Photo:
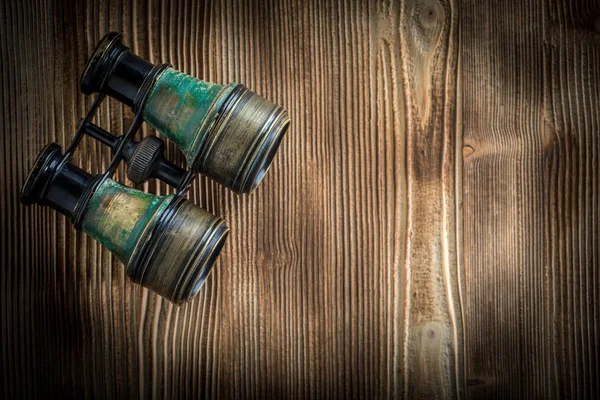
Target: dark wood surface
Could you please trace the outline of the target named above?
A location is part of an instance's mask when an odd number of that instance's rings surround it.
[[[6,398],[36,397],[252,398],[351,397],[595,398],[600,395],[600,133],[600,3],[595,0],[460,1],[450,0],[358,1],[133,1],[72,2],[4,0],[0,5],[1,86],[0,195],[0,396]],[[17,196],[37,152],[51,140],[66,147],[91,100],[78,91],[78,80],[87,57],[103,34],[119,30],[134,52],[154,62],[166,62],[197,78],[222,83],[239,82],[288,109],[293,124],[265,181],[253,195],[240,197],[203,178],[194,183],[190,198],[228,221],[232,232],[218,264],[195,301],[179,308],[130,282],[117,259],[49,208],[20,206]],[[94,173],[107,166],[109,151],[87,138],[73,161]],[[113,100],[102,105],[97,122],[118,134],[131,123],[132,114]],[[143,188],[154,193],[168,193],[166,186],[152,181]],[[169,144],[168,155],[183,166],[184,158]],[[146,126],[143,135],[156,134]],[[127,183],[122,169],[118,180]]]
[[[530,1],[516,2],[509,7],[499,2],[472,2],[461,8],[463,137],[467,155],[464,159],[463,193],[464,248],[466,272],[466,360],[469,391],[476,398],[502,397],[555,398],[598,398],[600,388],[600,190],[600,1],[556,1]]]

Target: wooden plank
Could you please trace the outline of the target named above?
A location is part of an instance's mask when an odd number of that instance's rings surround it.
[[[460,392],[461,364],[457,347],[461,335],[456,266],[458,158],[454,155],[456,114],[456,14],[450,2],[421,4],[393,2],[211,1],[201,4],[189,1],[10,1],[0,5],[2,27],[2,159],[3,163],[1,200],[2,242],[1,382],[4,397],[32,396],[91,397],[255,397],[390,397],[396,395],[454,395]],[[129,282],[118,260],[51,210],[18,205],[17,194],[37,153],[47,141],[69,144],[77,121],[91,102],[79,93],[77,83],[86,58],[102,35],[112,30],[121,31],[134,52],[155,62],[168,61],[181,71],[218,83],[240,82],[289,109],[293,126],[267,179],[251,197],[238,197],[203,178],[193,186],[190,198],[229,221],[232,232],[218,266],[194,302],[178,308]],[[100,108],[99,124],[118,134],[131,123],[132,114],[113,101]],[[91,171],[99,171],[109,160],[108,150],[88,139],[73,160]],[[168,188],[152,182],[144,190],[165,194]],[[170,144],[167,155],[182,164],[183,157]],[[400,20],[420,32],[408,39]],[[430,303],[426,297],[440,294],[440,302]]]
[[[0,280],[0,384],[5,398],[58,395],[68,397],[452,397],[462,395],[465,375],[471,397],[599,397],[599,196],[599,6],[595,2],[535,0],[519,2],[420,0],[366,2],[240,1],[73,1],[8,1],[0,4],[1,103],[0,178],[1,259]],[[79,94],[77,82],[87,55],[104,32],[120,30],[135,52],[155,62],[166,60],[184,72],[216,82],[238,81],[288,108],[293,126],[265,182],[251,197],[238,197],[203,178],[192,187],[191,199],[229,221],[233,232],[218,266],[195,302],[178,308],[129,282],[118,260],[51,210],[20,206],[16,195],[38,150],[50,140],[66,146],[90,101]],[[89,139],[74,160],[94,172],[108,163],[109,151]],[[99,123],[119,133],[131,122],[132,115],[114,101],[100,109]],[[167,187],[150,182],[145,190],[166,194]],[[170,144],[168,155],[181,165],[185,160]],[[465,274],[462,268],[464,222]],[[461,208],[464,185],[464,221]]]
[[[461,7],[462,68],[465,159],[464,181],[465,266],[467,279],[466,358],[469,394],[474,398],[598,398],[600,375],[598,367],[600,303],[598,288],[600,273],[598,215],[599,199],[598,176],[600,147],[598,101],[600,78],[599,24],[600,6],[597,2],[573,1],[527,1],[508,4],[492,1],[465,1]]]
[[[458,107],[458,20],[457,5],[451,1],[403,1],[398,25],[401,53],[404,96],[403,107],[397,111],[403,115],[406,138],[406,194],[407,210],[406,257],[402,271],[403,302],[402,307],[403,338],[395,346],[402,346],[402,389],[396,393],[406,398],[445,398],[462,396],[464,388],[462,292],[464,291],[459,248],[461,232],[460,217],[462,155]]]

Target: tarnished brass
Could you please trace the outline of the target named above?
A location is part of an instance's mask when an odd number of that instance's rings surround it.
[[[135,264],[131,263],[128,267],[127,272],[132,279],[175,303],[180,304],[193,298],[198,292],[204,282],[223,246],[229,230],[224,221],[198,207],[186,200],[181,199],[180,204],[171,206],[175,208],[171,217],[165,225],[163,230],[155,240],[156,245],[153,250],[150,245],[147,251],[151,252],[145,264],[142,260]]]
[[[191,169],[211,178],[238,193],[250,193],[259,185],[268,170],[290,122],[289,116],[285,110],[239,84],[222,85],[203,81],[177,71],[170,67],[163,67],[151,81],[145,77],[158,67],[135,55],[122,43],[120,34],[112,33],[103,38],[90,59],[81,80],[81,88],[84,93],[103,92],[142,112],[142,117],[182,150]],[[141,102],[139,93],[149,88],[149,95]]]
[[[127,274],[134,281],[177,304],[190,300],[198,291],[211,269],[224,243],[228,233],[228,228],[223,220],[211,214],[183,198],[176,198],[172,195],[164,196],[157,196],[126,187],[108,179],[100,185],[92,197],[83,221],[82,229],[109,249],[127,266]]]
[[[223,220],[207,212],[186,199],[175,195],[157,196],[124,186],[110,179],[106,179],[97,186],[90,199],[83,215],[81,229],[102,244],[125,264],[127,275],[134,281],[179,305],[193,298],[205,280],[225,242],[229,230]],[[70,217],[81,204],[84,194],[98,178],[85,172],[69,162],[61,163],[61,147],[53,143],[43,149],[35,162],[22,191],[21,199],[24,204],[36,203],[49,206]]]

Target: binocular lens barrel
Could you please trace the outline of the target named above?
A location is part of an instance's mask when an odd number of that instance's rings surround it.
[[[157,232],[147,251],[148,255],[141,257],[139,262],[128,267],[128,274],[135,281],[178,304],[193,298],[197,293],[205,280],[224,244],[228,233],[228,228],[222,220],[196,206],[188,200],[183,200],[172,206],[173,210],[166,210],[167,214],[171,214],[161,231]]]
[[[190,300],[195,296],[211,269],[228,236],[228,228],[224,221],[181,197],[153,195],[123,186],[110,179],[106,179],[95,188],[83,216],[82,230],[101,243],[125,264],[128,276],[134,281],[177,304]],[[24,204],[38,203],[49,206],[72,218],[84,197],[84,193],[92,188],[97,179],[68,162],[61,165],[61,147],[53,143],[42,150],[35,163],[23,188],[21,199]]]
[[[168,67],[162,68],[142,59],[134,54],[122,43],[120,34],[112,33],[104,37],[89,60],[81,81],[81,88],[84,93],[104,92],[137,110],[141,110],[143,118],[182,150],[190,168],[211,178],[238,193],[250,193],[259,185],[270,166],[289,124],[289,116],[285,110],[239,84],[220,85],[202,81]],[[149,91],[148,97],[140,94],[145,90]]]

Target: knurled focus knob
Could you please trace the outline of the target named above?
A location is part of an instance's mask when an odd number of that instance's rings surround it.
[[[130,159],[127,174],[128,178],[136,184],[140,184],[146,181],[152,174],[153,167],[155,166],[155,161],[162,155],[164,142],[156,137],[150,136],[143,139],[137,146]]]

